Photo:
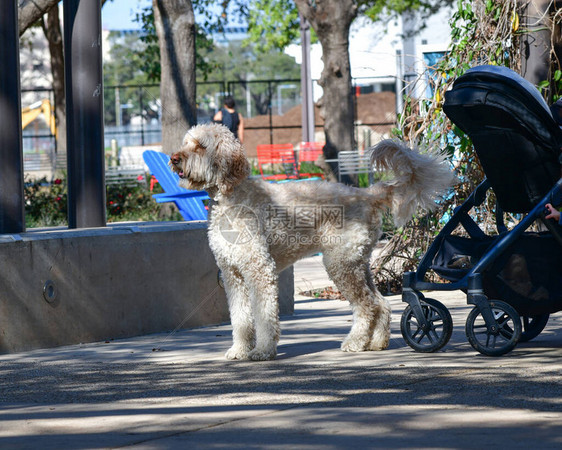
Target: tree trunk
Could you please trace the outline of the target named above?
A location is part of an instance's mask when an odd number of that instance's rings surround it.
[[[178,149],[187,130],[196,123],[196,91],[195,68],[195,20],[191,0],[153,0],[153,5],[155,25],[159,41],[161,64],[161,80],[160,84],[162,109],[162,144],[164,153],[172,153]]]
[[[299,12],[308,20],[315,31],[322,47],[323,54],[322,58],[324,65],[319,83],[323,90],[323,96],[320,102],[320,112],[324,119],[324,127],[326,142],[324,153],[326,159],[336,159],[339,151],[347,151],[356,149],[354,130],[354,107],[349,52],[349,33],[351,24],[357,14],[357,8],[355,0],[317,0],[313,6],[308,0],[295,0]],[[357,181],[342,178],[343,182]]]
[[[57,129],[57,153],[56,157],[57,161],[62,159],[66,162],[66,114],[65,93],[64,78],[65,74],[64,69],[64,62],[63,41],[60,24],[58,4],[49,10],[46,20],[42,20],[42,27],[48,42],[50,54],[51,70],[53,82],[55,117]]]
[[[550,56],[551,32],[552,23],[548,11],[551,1],[549,0],[536,0],[524,1],[520,0],[523,6],[522,19],[522,26],[532,31],[522,34],[521,57],[521,75],[535,85],[549,78]]]

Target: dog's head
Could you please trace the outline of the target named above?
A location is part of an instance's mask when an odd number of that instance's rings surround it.
[[[170,163],[172,170],[178,174],[180,178],[179,185],[188,189],[205,190],[212,196],[219,192],[226,196],[230,195],[235,187],[250,175],[250,166],[239,140],[225,126],[217,124],[203,124],[191,128],[184,137],[181,148],[170,156]]]

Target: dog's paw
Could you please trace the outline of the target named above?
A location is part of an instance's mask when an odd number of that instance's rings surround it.
[[[381,344],[382,343],[371,342],[369,345],[368,350],[371,351],[380,351],[384,350],[388,348],[389,343],[388,341]]]
[[[275,359],[277,353],[275,348],[271,349],[265,348],[256,348],[249,353],[249,359],[255,361],[264,361],[271,360]]]
[[[389,345],[390,336],[387,334],[381,335],[377,335],[377,333],[375,333],[375,334],[372,338],[369,344],[368,350],[373,351],[378,351],[385,350]]]
[[[345,352],[362,352],[366,350],[366,343],[361,340],[346,338],[343,342],[341,346],[341,350]]]
[[[250,353],[250,349],[245,347],[237,346],[235,345],[230,348],[225,354],[226,359],[231,360],[246,360],[250,359],[249,355]]]

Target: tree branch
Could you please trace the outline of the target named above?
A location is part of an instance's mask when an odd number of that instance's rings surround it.
[[[20,0],[19,5],[18,19],[19,33],[20,36],[32,25],[36,22],[54,6],[58,4],[60,0]],[[101,0],[101,6],[103,7],[107,0]]]
[[[19,5],[18,21],[19,29],[19,34],[20,36],[32,25],[37,21],[54,6],[58,4],[60,0],[20,0]]]

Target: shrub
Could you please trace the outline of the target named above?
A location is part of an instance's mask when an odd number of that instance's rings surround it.
[[[67,221],[67,188],[65,179],[57,178],[50,184],[46,178],[35,180],[25,179],[24,190],[26,221],[26,227],[30,228],[34,227],[66,225]]]
[[[154,201],[151,194],[163,192],[158,184],[152,193],[143,182],[137,185],[131,186],[115,184],[106,187],[106,213],[108,222],[170,220],[182,220],[181,216],[175,207],[169,204],[159,204]],[[58,178],[49,183],[46,178],[32,180],[26,179],[24,189],[26,220],[26,228],[53,226],[67,225],[67,183],[65,178]]]

